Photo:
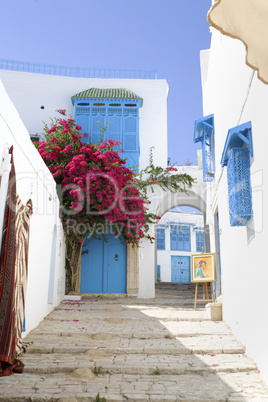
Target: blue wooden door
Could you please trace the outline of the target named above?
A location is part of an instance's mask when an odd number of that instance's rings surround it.
[[[190,257],[188,256],[171,256],[171,282],[181,283],[190,282]]]
[[[86,239],[83,246],[83,251],[81,269],[81,285],[80,289],[82,293],[126,293],[126,283],[127,261],[126,245],[122,244],[120,240],[111,234],[109,234],[107,243],[103,240],[98,240],[91,238]]]
[[[171,256],[171,282],[180,282],[180,257],[178,256]]]
[[[126,293],[126,249],[125,245],[119,244],[110,244],[108,243],[105,248],[106,253],[107,257],[106,265],[107,269],[107,281],[108,282],[104,281],[104,293]]]
[[[181,258],[180,271],[181,271],[180,276],[180,282],[186,283],[184,282],[190,282],[190,257],[186,256],[182,256]]]

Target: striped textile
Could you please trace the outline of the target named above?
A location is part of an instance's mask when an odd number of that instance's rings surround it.
[[[4,219],[3,233],[0,260],[0,377],[23,371],[24,364],[16,358],[21,346],[21,334],[24,311],[25,292],[27,277],[27,255],[29,224],[29,218],[32,211],[31,201],[24,207],[16,193],[16,178],[14,164],[12,155],[11,162],[11,167]],[[10,152],[12,154],[13,147],[11,147]]]

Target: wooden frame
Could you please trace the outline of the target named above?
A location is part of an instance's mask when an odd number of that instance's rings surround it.
[[[191,281],[194,282],[212,282],[216,280],[216,276],[215,271],[216,273],[215,262],[215,253],[202,253],[198,254],[192,254],[191,257]]]

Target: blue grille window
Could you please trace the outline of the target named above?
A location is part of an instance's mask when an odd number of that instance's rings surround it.
[[[171,250],[184,251],[191,251],[191,233],[190,226],[182,225],[170,225],[170,248]]]
[[[229,205],[230,226],[244,226],[251,218],[253,213],[252,208],[251,186],[250,179],[250,161],[248,148],[233,148],[231,151],[227,166],[228,189]]]
[[[204,182],[210,182],[213,180],[215,172],[215,157],[214,134],[214,115],[211,115],[204,117],[195,121],[194,136],[194,143],[202,142],[202,151],[203,173],[203,178]]]
[[[228,193],[229,203],[229,210],[230,226],[242,226],[246,225],[253,215],[252,206],[252,201],[250,177],[250,155],[253,156],[253,151],[251,127],[251,122],[248,122],[235,127],[229,130],[222,155],[221,164],[222,167],[227,166]]]
[[[157,228],[157,249],[160,250],[165,250],[165,229],[163,228]]]
[[[204,231],[202,230],[197,230],[196,233],[196,251],[198,252],[202,252],[202,247],[205,253],[205,240]]]
[[[106,140],[110,139],[120,141],[124,151],[121,155],[122,158],[127,160],[125,166],[131,168],[139,165],[139,156],[140,152],[139,145],[139,109],[141,106],[141,99],[135,99],[135,103],[131,104],[131,100],[127,100],[125,104],[120,98],[120,104],[118,99],[93,99],[87,99],[88,101],[84,107],[82,100],[78,98],[73,100],[75,109],[74,112],[74,117],[78,125],[82,127],[81,132],[85,132],[89,134],[89,137],[83,137],[82,142],[90,142],[94,144],[98,144],[101,137],[99,126],[104,127],[108,121],[108,123],[106,131],[101,140]]]

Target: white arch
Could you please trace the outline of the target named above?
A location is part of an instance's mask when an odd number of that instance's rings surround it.
[[[150,211],[162,216],[167,212],[172,209],[179,206],[187,206],[195,208],[199,210],[203,213],[206,251],[210,251],[210,242],[209,227],[206,223],[206,212],[207,208],[206,201],[206,185],[203,181],[203,171],[196,166],[183,166],[177,167],[178,171],[177,174],[186,173],[192,176],[195,180],[195,181],[191,188],[186,188],[186,192],[172,192],[169,190],[163,190],[158,186],[154,187],[153,191],[148,192],[148,197],[151,202]],[[139,297],[155,297],[155,276],[157,260],[156,258],[157,252],[156,245],[156,241],[152,244],[146,240],[141,241],[141,247],[139,250]]]

